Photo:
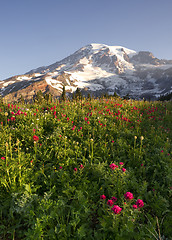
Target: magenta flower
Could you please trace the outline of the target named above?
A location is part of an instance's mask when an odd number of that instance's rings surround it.
[[[74,171],[77,172],[77,168],[74,168]]]
[[[128,200],[132,200],[134,198],[132,193],[130,192],[126,192],[124,195],[124,197]]]
[[[33,139],[34,141],[38,141],[39,139],[39,137],[35,135],[34,134]]]
[[[122,212],[122,207],[121,209],[118,205],[114,205],[114,207],[110,209],[115,213],[113,214],[120,214],[121,210]]]
[[[116,203],[117,199],[116,197],[112,197],[111,199],[114,203],[115,201]]]
[[[144,204],[143,200],[139,199],[136,201],[136,205],[140,208],[144,206]]]
[[[103,200],[107,198],[106,197],[105,195],[101,195],[100,198],[101,199]]]
[[[113,163],[108,166],[113,170],[116,168],[118,168],[118,166]]]
[[[122,168],[122,171],[125,172],[127,170],[124,168]]]
[[[108,200],[107,203],[110,207],[111,206],[115,203],[111,200]]]
[[[1,157],[2,160],[5,160],[5,157]]]
[[[59,169],[62,169],[62,166],[59,166]]]
[[[119,165],[123,165],[125,163],[121,162],[120,161]]]
[[[81,169],[85,168],[84,167],[81,163],[80,168]]]
[[[134,204],[133,207],[135,209],[137,209],[137,205]]]

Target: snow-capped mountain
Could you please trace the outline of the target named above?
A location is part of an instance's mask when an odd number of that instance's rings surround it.
[[[68,57],[49,66],[37,68],[23,75],[18,75],[0,82],[0,94],[3,96],[16,98],[22,95],[27,98],[31,98],[38,90],[42,90],[44,93],[48,91],[52,92],[56,96],[60,96],[64,84],[67,92],[72,93],[79,87],[84,93],[92,92],[96,97],[106,92],[112,94],[115,92],[122,96],[128,94],[134,98],[146,98],[155,99],[163,94],[170,93],[172,90],[172,60],[161,60],[153,56],[152,53],[144,51],[137,52],[120,46],[109,46],[102,44],[90,44],[80,49]]]

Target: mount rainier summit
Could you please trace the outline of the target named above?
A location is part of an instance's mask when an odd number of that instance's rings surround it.
[[[114,91],[121,96],[129,95],[130,97],[139,99],[142,98],[156,100],[160,95],[164,95],[172,92],[172,60],[159,59],[153,56],[153,54],[147,51],[142,51],[138,52],[119,46],[110,46],[102,44],[90,44],[80,49],[71,55],[62,60],[48,66],[41,67],[32,70],[23,75],[19,75],[0,81],[0,92],[1,96],[8,100],[18,100],[22,96],[26,99],[32,99],[40,89],[44,94],[50,92],[55,98],[61,95],[63,87],[64,85],[66,91],[69,95],[79,87],[85,96],[89,93],[97,97],[105,93],[114,94]]]

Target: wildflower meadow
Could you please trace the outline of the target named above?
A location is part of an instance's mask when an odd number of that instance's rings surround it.
[[[162,240],[172,239],[172,112],[172,102],[155,102],[128,100],[117,98],[102,99],[67,100],[63,101],[56,100],[31,103],[0,103],[0,239],[7,240],[19,240],[23,239],[30,240],[77,239],[100,240],[149,240],[153,239]]]

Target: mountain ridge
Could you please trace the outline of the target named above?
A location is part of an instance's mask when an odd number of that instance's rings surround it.
[[[115,92],[122,96],[128,94],[134,98],[146,98],[155,99],[161,95],[169,93],[172,91],[172,60],[157,59],[150,51],[141,51],[137,52],[133,50],[120,46],[110,46],[103,44],[92,43],[81,48],[65,58],[52,64],[34,69],[22,75],[18,75],[4,80],[0,83],[0,94],[7,99],[11,97],[13,99],[18,97],[17,91],[19,91],[25,95],[24,93],[30,85],[34,84],[39,81],[45,81],[47,85],[54,89],[55,97],[60,96],[62,91],[63,85],[65,85],[66,90],[69,94],[73,92],[78,88],[85,92],[99,96],[103,93],[107,92],[112,95]],[[36,88],[35,92],[40,88]]]

